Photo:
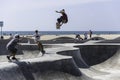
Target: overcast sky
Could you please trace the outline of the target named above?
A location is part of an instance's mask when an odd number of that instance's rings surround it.
[[[0,21],[4,21],[4,25],[3,30],[6,31],[32,31],[37,29],[41,31],[87,31],[91,29],[91,30],[98,31],[120,31],[120,0],[0,0]],[[65,9],[65,10],[68,15],[68,19],[69,19],[68,23],[63,25],[60,30],[56,30],[56,25],[55,25],[57,17],[61,16],[60,14],[55,12],[55,10],[62,10],[60,9]]]

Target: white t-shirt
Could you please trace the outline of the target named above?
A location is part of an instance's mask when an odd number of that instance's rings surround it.
[[[34,34],[34,38],[35,36],[34,40],[35,42],[40,41],[40,34]]]

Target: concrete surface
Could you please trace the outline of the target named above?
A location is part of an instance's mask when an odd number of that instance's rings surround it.
[[[6,55],[8,55],[9,54],[5,48],[5,44],[9,41],[7,40],[3,40],[5,41],[0,41],[1,45],[0,46],[0,80],[119,80],[120,78],[119,74],[120,72],[120,64],[120,44],[118,43],[110,43],[108,42],[104,43],[100,41],[102,40],[95,40],[89,41],[82,43],[69,43],[49,44],[44,44],[44,46],[46,53],[44,56],[41,56],[41,54],[38,49],[37,45],[35,44],[22,43],[22,44],[18,46],[19,50],[16,57],[20,58],[20,60],[19,61],[7,62]]]

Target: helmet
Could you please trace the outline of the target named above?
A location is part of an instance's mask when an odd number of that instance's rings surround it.
[[[15,34],[14,37],[15,38],[20,38],[19,34]]]

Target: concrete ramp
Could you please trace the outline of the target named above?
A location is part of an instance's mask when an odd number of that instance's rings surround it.
[[[80,53],[83,59],[87,64],[87,65],[91,66],[94,65],[99,64],[105,61],[111,57],[118,51],[119,47],[119,45],[114,45],[116,44],[112,45],[109,45],[105,44],[107,45],[99,44],[92,44],[88,45],[84,44],[86,45],[78,45],[74,47],[78,47],[80,49]]]
[[[17,58],[21,58],[20,59],[19,61],[15,61],[10,63],[9,62],[5,62],[6,57],[7,54],[10,54],[8,53],[3,55],[1,54],[0,58],[2,56],[3,56],[0,60],[2,59],[4,62],[1,62],[0,65],[0,80],[46,80],[46,77],[42,75],[50,76],[52,80],[55,78],[50,75],[53,75],[57,77],[56,75],[59,74],[58,77],[61,79],[71,80],[72,77],[73,78],[77,80],[76,76],[80,78],[81,74],[78,67],[76,63],[72,57],[73,56],[68,56],[56,54],[57,52],[62,53],[63,50],[67,51],[69,50],[73,51],[70,53],[74,54],[73,53],[79,52],[79,50],[78,48],[74,48],[72,47],[68,48],[58,45],[44,45],[46,52],[46,54],[45,55],[41,57],[40,54],[41,54],[36,44],[31,44],[23,43],[22,45],[18,46],[19,51],[18,52],[16,56]],[[69,75],[67,76],[65,78],[65,75]],[[47,78],[49,78],[48,76]],[[71,75],[71,78],[70,77]]]
[[[41,56],[41,53],[40,53],[37,45],[36,44],[32,44],[24,43],[22,45],[18,46],[19,49],[16,57],[20,58],[20,60],[19,61],[9,62],[5,62],[8,60],[5,60],[8,53],[5,48],[6,47],[1,47],[6,45],[2,43],[1,42],[0,48],[0,62],[1,60],[0,67],[0,80],[119,80],[120,78],[119,74],[120,72],[119,68],[120,66],[120,45],[118,44],[93,43],[88,45],[86,44],[44,44],[44,46],[46,53],[44,56]],[[3,48],[6,51],[2,51]]]
[[[75,76],[73,77],[74,79],[75,77],[76,76],[80,76],[81,74],[81,73],[78,69],[78,68],[75,63],[73,59],[72,58],[72,57],[65,56],[55,55],[53,56],[49,55],[45,54],[47,55],[44,55],[44,57],[31,59],[22,60],[18,62],[14,62],[8,63],[9,62],[0,63],[1,67],[0,65],[0,80],[46,80],[46,78],[50,78],[51,76],[51,80],[56,79],[54,78],[58,77],[65,80],[70,80],[72,79],[67,79],[71,77],[66,77],[69,76],[70,74]],[[57,77],[53,77],[52,75],[56,76]],[[58,75],[56,74],[60,74],[61,75]],[[65,73],[67,76],[64,75]],[[63,73],[64,71],[64,74],[62,74]],[[77,80],[77,78],[75,79]],[[50,77],[47,77],[48,76]]]
[[[119,49],[116,53],[116,54],[106,61],[100,64],[93,66],[91,67],[93,68],[100,71],[104,73],[105,73],[107,74],[96,76],[94,76],[94,78],[104,80],[119,80],[120,78],[119,73],[120,75],[120,51]]]
[[[115,45],[115,44],[114,45],[103,45],[104,47],[103,51],[101,55],[99,55],[100,56],[99,58],[103,59],[106,58],[106,60],[103,61],[103,62],[100,62],[101,63],[95,64],[90,67],[90,68],[87,69],[79,68],[82,73],[82,74],[86,75],[88,77],[92,78],[93,80],[120,80],[120,77],[119,74],[120,74],[120,46],[119,45]],[[101,47],[102,45],[100,45],[98,46],[98,49],[100,49],[101,50],[101,48],[99,48],[99,47]],[[97,59],[93,59],[94,61],[97,62]],[[102,52],[98,50],[98,52]],[[96,52],[96,55],[97,55],[97,52]],[[102,54],[105,54],[105,55],[102,55]],[[95,58],[95,55],[94,55],[94,58]],[[109,56],[108,58],[106,56]],[[110,55],[112,56],[110,57]],[[108,48],[106,49],[106,48]],[[109,50],[109,49],[111,49]],[[106,54],[108,54],[106,55]],[[97,58],[97,56],[96,57]],[[96,47],[97,48],[97,47]],[[107,50],[107,51],[106,51]],[[91,51],[92,52],[92,51]],[[93,52],[94,53],[94,52]],[[109,53],[108,53],[109,52]],[[111,55],[112,54],[112,55]],[[92,55],[93,56],[93,55]],[[99,59],[98,59],[99,60]],[[89,61],[88,62],[89,62]],[[98,61],[99,62],[99,61]]]

